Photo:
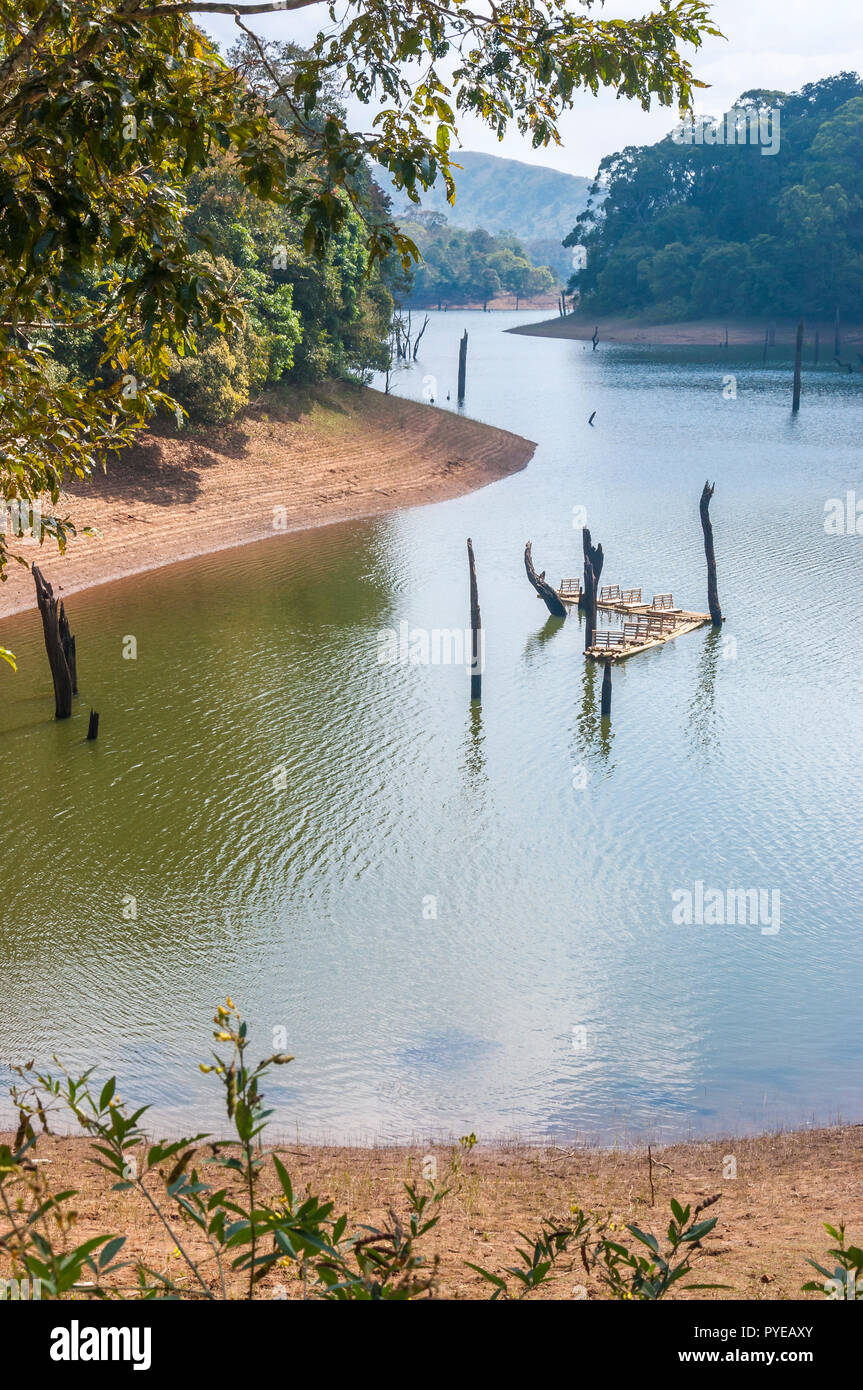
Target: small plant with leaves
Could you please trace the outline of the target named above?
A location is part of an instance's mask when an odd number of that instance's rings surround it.
[[[0,1224],[0,1250],[9,1257],[14,1277],[26,1276],[39,1290],[39,1298],[59,1298],[69,1293],[86,1278],[97,1290],[99,1282],[111,1278],[127,1264],[117,1262],[126,1237],[103,1234],[75,1244],[71,1241],[78,1216],[72,1204],[77,1192],[73,1189],[51,1192],[41,1169],[33,1160],[32,1152],[37,1138],[26,1124],[20,1127],[12,1145],[0,1144],[0,1203],[6,1222]]]
[[[683,1207],[675,1199],[671,1200],[671,1219],[666,1233],[667,1247],[663,1253],[658,1237],[629,1223],[624,1229],[650,1253],[645,1255],[603,1234],[593,1248],[585,1253],[585,1266],[590,1272],[595,1268],[600,1281],[614,1300],[656,1300],[665,1296],[671,1288],[691,1272],[691,1262],[703,1239],[716,1225],[717,1217],[699,1220],[702,1212],[719,1200],[720,1193],[700,1203],[693,1213],[690,1206]],[[688,1284],[689,1291],[720,1288],[725,1286],[710,1284]]]
[[[116,1079],[109,1079],[97,1094],[90,1086],[91,1071],[76,1079],[61,1067],[57,1077],[36,1072],[31,1066],[17,1069],[25,1085],[12,1091],[21,1118],[15,1150],[0,1150],[0,1198],[11,1228],[0,1239],[18,1265],[43,1281],[44,1295],[58,1297],[77,1289],[97,1297],[254,1298],[262,1280],[277,1266],[295,1265],[301,1276],[304,1297],[332,1299],[409,1299],[434,1290],[438,1261],[428,1264],[416,1245],[439,1221],[438,1209],[447,1192],[406,1185],[409,1206],[406,1221],[393,1214],[387,1229],[365,1228],[349,1236],[347,1215],[334,1216],[334,1204],[308,1192],[297,1194],[279,1154],[262,1149],[262,1136],[272,1112],[265,1108],[261,1086],[271,1067],[294,1060],[278,1052],[253,1066],[249,1064],[247,1027],[230,997],[214,1016],[216,1042],[222,1046],[200,1070],[221,1080],[232,1137],[214,1142],[203,1132],[173,1141],[150,1142],[141,1125],[147,1106],[129,1113],[116,1093]],[[70,1111],[93,1141],[93,1161],[113,1179],[114,1192],[138,1192],[163,1226],[181,1266],[178,1274],[133,1260],[138,1282],[135,1290],[113,1283],[113,1276],[130,1264],[115,1261],[126,1239],[104,1235],[67,1250],[74,1213],[66,1208],[75,1192],[50,1193],[34,1164],[26,1162],[27,1150],[37,1142],[36,1122],[49,1133],[48,1115],[59,1106]],[[8,1192],[12,1183],[24,1183],[31,1195],[30,1206]],[[278,1194],[271,1200],[264,1195],[265,1174],[275,1177]],[[181,1236],[171,1219],[179,1214],[184,1230]],[[51,1219],[63,1238],[58,1252]],[[205,1180],[217,1169],[219,1182]]]
[[[501,1274],[495,1274],[477,1264],[467,1263],[495,1288],[490,1297],[491,1301],[525,1298],[548,1279],[557,1260],[568,1251],[573,1243],[582,1241],[591,1224],[590,1218],[578,1209],[574,1223],[563,1225],[548,1218],[544,1219],[538,1232],[533,1237],[521,1232],[516,1233],[524,1245],[515,1248],[520,1263],[510,1266]]]
[[[831,1300],[863,1301],[863,1249],[854,1245],[846,1245],[844,1223],[837,1228],[825,1222],[824,1229],[836,1244],[827,1253],[836,1262],[832,1271],[811,1259],[806,1260],[823,1278],[823,1282],[811,1281],[802,1286],[804,1291],[821,1293]]]
[[[450,1189],[438,1190],[433,1183],[428,1183],[429,1192],[420,1192],[416,1185],[405,1184],[409,1204],[407,1222],[402,1221],[394,1211],[390,1211],[390,1224],[387,1228],[364,1227],[359,1234],[344,1242],[334,1241],[337,1249],[315,1261],[315,1273],[324,1288],[319,1296],[337,1301],[350,1299],[361,1301],[406,1301],[424,1294],[433,1297],[438,1275],[439,1257],[435,1256],[430,1264],[417,1249],[418,1241],[436,1226],[440,1218],[439,1207]]]

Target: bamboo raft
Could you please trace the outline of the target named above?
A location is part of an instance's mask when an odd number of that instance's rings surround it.
[[[672,594],[655,594],[649,603],[643,600],[641,589],[622,589],[616,584],[601,587],[596,609],[621,614],[624,618],[622,630],[596,633],[594,643],[584,654],[603,661],[617,662],[664,644],[711,621],[709,614],[694,612],[674,607]],[[556,593],[564,605],[577,605],[581,596],[581,580],[562,579]]]

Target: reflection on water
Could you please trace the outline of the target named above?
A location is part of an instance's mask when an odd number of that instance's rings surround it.
[[[4,1060],[62,1058],[118,1072],[128,1101],[155,1101],[154,1124],[221,1123],[197,1061],[206,1056],[213,1003],[230,991],[265,1049],[282,1026],[297,1060],[273,1081],[279,1119],[285,1131],[339,1139],[459,1133],[619,1136],[755,1128],[860,1115],[860,752],[863,736],[860,539],[824,536],[823,503],[857,484],[861,404],[856,384],[812,373],[797,426],[788,430],[788,371],[740,355],[737,401],[723,400],[721,365],[707,353],[604,348],[502,335],[508,315],[432,315],[417,367],[396,378],[395,390],[420,397],[424,374],[436,375],[439,402],[454,392],[458,336],[471,319],[467,412],[535,438],[539,447],[527,471],[457,502],[269,541],[72,597],[82,695],[74,720],[56,725],[36,615],[6,621],[1,640],[18,653],[20,675],[0,672],[8,815],[0,830],[0,967]],[[551,578],[581,572],[581,545],[573,510],[582,508],[606,556],[603,581],[672,592],[685,607],[704,607],[704,561],[697,502],[706,474],[718,482],[713,508],[724,631],[703,629],[614,667],[611,725],[598,717],[602,667],[584,661],[581,619],[548,620],[523,572],[525,540]],[[469,617],[463,542],[473,537],[486,643],[482,705],[471,705],[465,665],[378,662],[382,629],[464,630]],[[754,926],[686,927],[672,923],[672,895],[697,883],[781,892],[782,930],[771,938]],[[83,741],[91,702],[103,716],[98,743]],[[123,659],[126,635],[137,636],[138,660]]]
[[[715,695],[717,668],[723,652],[730,658],[736,657],[735,647],[727,642],[723,647],[723,635],[720,628],[710,627],[704,630],[701,656],[699,660],[696,686],[689,705],[690,713],[689,726],[693,749],[705,756],[705,763],[711,749],[718,741],[717,715]]]
[[[465,768],[469,782],[478,791],[488,782],[484,761],[482,719],[482,710],[480,701],[471,701],[469,707],[467,736],[465,740]]]

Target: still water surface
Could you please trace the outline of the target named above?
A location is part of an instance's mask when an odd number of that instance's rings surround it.
[[[228,992],[241,1003],[264,1053],[280,1025],[297,1060],[272,1085],[281,1130],[335,1140],[462,1134],[613,1138],[745,1130],[863,1116],[861,1073],[863,738],[862,537],[825,535],[824,502],[856,488],[860,496],[861,379],[808,372],[802,414],[792,421],[788,363],[761,368],[760,352],[600,347],[507,335],[503,329],[531,314],[433,314],[417,366],[397,377],[393,390],[421,400],[424,388],[453,410],[458,336],[470,329],[467,413],[538,441],[529,469],[462,500],[264,542],[74,596],[69,606],[78,641],[82,702],[71,724],[56,725],[36,614],[0,624],[0,640],[19,654],[19,676],[2,676],[6,811],[0,834],[2,1061],[50,1057],[117,1073],[125,1100],[154,1102],[154,1127],[220,1122],[213,1088],[195,1066],[206,1057],[212,1006]],[[718,484],[713,505],[725,630],[688,635],[615,670],[612,730],[598,722],[599,674],[582,660],[578,619],[550,622],[522,571],[524,540],[552,579],[580,573],[579,507],[606,550],[604,581],[672,592],[685,607],[705,608],[704,564],[697,503],[705,476]],[[462,629],[467,621],[466,536],[476,550],[487,649],[483,707],[470,709],[464,668],[378,663],[382,629]],[[695,886],[779,891],[781,926],[674,924],[672,894]],[[103,714],[98,744],[82,742],[90,702]],[[126,635],[136,635],[138,660],[122,659]]]

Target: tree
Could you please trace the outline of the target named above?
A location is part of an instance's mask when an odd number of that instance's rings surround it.
[[[175,359],[194,354],[208,333],[240,333],[243,317],[235,283],[225,282],[207,247],[187,230],[183,183],[222,150],[255,197],[285,205],[302,221],[305,254],[322,256],[353,210],[362,217],[371,262],[398,253],[407,262],[416,250],[369,197],[367,158],[379,161],[413,200],[440,175],[453,196],[449,152],[459,113],[475,113],[501,136],[511,120],[539,146],[558,139],[557,119],[579,90],[609,86],[643,104],[689,104],[695,80],[680,47],[714,33],[706,0],[659,0],[656,12],[626,23],[593,18],[591,0],[573,14],[563,0],[505,0],[505,5],[475,10],[464,0],[350,0],[337,28],[320,33],[309,53],[274,67],[264,53],[258,74],[242,80],[195,26],[194,16],[229,13],[260,55],[261,44],[246,23],[254,15],[304,9],[317,0],[277,0],[256,4],[173,0],[0,0],[0,489],[7,500],[47,494],[56,505],[66,478],[85,475],[170,400],[161,389]],[[52,371],[56,338],[84,329],[100,344],[100,360],[91,378]],[[353,132],[333,95],[335,79],[377,110],[370,132]],[[55,516],[43,527],[62,547],[72,527]],[[0,538],[0,576],[7,561],[6,537]]]
[[[630,147],[603,160],[586,210],[564,244],[587,246],[587,265],[576,278],[586,312],[646,313],[650,318],[683,318],[697,314],[833,317],[837,306],[843,316],[859,313],[863,267],[863,81],[854,73],[841,73],[788,94],[758,88],[742,94],[735,106],[747,112],[781,109],[781,144],[776,155],[765,159],[757,144],[680,145],[669,137],[645,148]]]

